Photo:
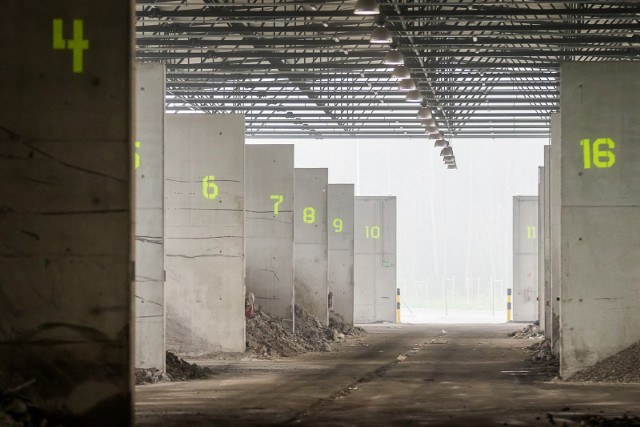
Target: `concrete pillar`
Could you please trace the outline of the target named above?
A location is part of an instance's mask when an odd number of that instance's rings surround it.
[[[537,213],[538,215],[537,196],[514,196],[513,201],[514,214],[513,221],[513,320],[520,322],[529,322],[537,320],[538,309],[537,302],[537,296],[538,228]]]
[[[545,322],[545,335],[547,339],[551,339],[552,321],[551,286],[551,246],[552,242],[551,235],[551,221],[550,217],[551,207],[551,146],[544,146],[544,199],[542,205],[542,209],[544,228],[542,232],[544,237],[542,247],[542,257],[544,265],[542,272],[543,276],[542,279],[544,287],[543,298],[540,298],[543,304]]]
[[[545,276],[544,272],[546,265],[544,257],[544,247],[547,233],[544,215],[546,207],[545,202],[545,167],[539,167],[538,170],[538,213],[538,233],[542,236],[538,240],[538,273],[537,288],[538,292],[537,303],[537,308],[540,330],[545,331],[546,324],[545,307]],[[546,154],[546,145],[545,152]]]
[[[136,120],[134,165],[136,172],[136,209],[135,213],[136,233],[135,254],[136,258],[135,279],[135,302],[136,324],[135,329],[136,343],[135,366],[139,368],[154,368],[165,371],[164,260],[164,215],[163,211],[164,151],[165,70],[162,64],[136,64]]]
[[[562,257],[561,274],[561,341],[560,350],[561,376],[565,377],[616,353],[640,340],[640,293],[639,289],[640,261],[640,148],[640,62],[609,62],[605,63],[566,63],[561,66],[561,246]]]
[[[295,169],[294,176],[295,193],[294,208],[294,255],[295,277],[295,303],[303,307],[311,314],[317,317],[324,323],[328,325],[328,275],[327,214],[327,199],[328,169]]]
[[[244,283],[244,117],[240,115],[185,115],[168,114],[165,121],[165,245],[167,340],[168,348],[184,354],[200,354],[212,352],[243,352],[245,348]]]
[[[62,1],[51,2],[26,0],[3,2],[0,18],[0,49],[2,56],[0,102],[0,263],[0,388],[14,387],[35,379],[34,383],[20,392],[30,396],[34,405],[61,415],[63,425],[131,426],[132,406],[131,392],[132,356],[131,330],[132,308],[132,176],[133,172],[131,28],[132,6],[128,0]]]
[[[329,184],[328,189],[328,213],[329,217],[328,236],[329,258],[328,267],[329,288],[333,298],[333,311],[343,316],[348,323],[354,324],[354,197],[354,184]]]
[[[550,119],[551,133],[551,145],[549,179],[549,208],[550,238],[551,242],[550,253],[551,280],[550,287],[550,296],[548,299],[550,306],[548,314],[551,320],[550,336],[553,354],[559,357],[560,347],[560,316],[561,266],[561,202],[560,198],[561,184],[561,177],[560,173],[561,169],[561,130],[560,126],[561,122],[561,113],[556,113],[551,115]]]
[[[256,301],[265,311],[281,318],[285,327],[292,330],[294,326],[294,313],[293,220],[294,198],[294,145],[261,145],[246,145],[246,215],[245,219],[246,235],[246,278],[247,292],[251,292],[255,295]]]
[[[383,196],[381,197],[355,197],[355,229],[354,246],[355,252],[354,297],[355,323],[371,323],[381,321],[396,322],[396,287],[397,283],[396,270],[396,196]]]

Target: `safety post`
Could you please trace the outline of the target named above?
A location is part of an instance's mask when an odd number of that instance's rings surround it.
[[[512,319],[512,290],[511,288],[507,288],[507,321],[511,321]]]
[[[401,323],[401,311],[400,292],[400,288],[397,288],[396,295],[396,323]]]

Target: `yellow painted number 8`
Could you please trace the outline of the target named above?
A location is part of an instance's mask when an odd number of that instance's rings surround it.
[[[303,211],[303,219],[304,223],[311,224],[315,223],[315,209],[311,207],[305,207]]]
[[[202,189],[203,195],[206,199],[212,200],[218,197],[219,192],[219,188],[215,182],[215,176],[205,176],[202,181],[203,187]]]

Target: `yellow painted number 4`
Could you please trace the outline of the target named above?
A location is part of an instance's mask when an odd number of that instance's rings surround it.
[[[584,139],[579,142],[583,146],[584,169],[588,169],[592,168],[592,165],[598,168],[610,168],[615,164],[616,158],[614,152],[612,151],[615,147],[615,142],[609,138],[600,138],[591,143],[589,139]],[[602,148],[604,146],[607,148]]]
[[[71,50],[73,53],[72,69],[74,73],[83,73],[83,57],[84,51],[89,49],[89,41],[84,39],[84,33],[83,35],[84,25],[82,19],[73,19],[73,39],[64,40],[63,31],[64,23],[63,19],[53,19],[53,49],[58,50]]]

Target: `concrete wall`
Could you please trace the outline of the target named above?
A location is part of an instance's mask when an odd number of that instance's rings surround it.
[[[560,316],[561,266],[561,204],[560,196],[561,186],[561,177],[560,173],[561,169],[561,113],[551,114],[550,120],[551,130],[551,146],[549,180],[549,213],[551,249],[550,247],[551,267],[550,300],[549,316],[551,319],[551,330],[547,337],[551,339],[553,353],[558,357],[560,350]]]
[[[397,284],[396,269],[396,197],[355,197],[355,243],[354,306],[356,323],[369,323],[381,321],[396,322],[396,288]]]
[[[311,314],[317,317],[323,322],[328,324],[328,284],[327,199],[328,169],[295,169],[294,232],[295,298],[295,303],[303,307]]]
[[[132,297],[132,170],[131,5],[128,0],[60,1],[53,2],[26,0],[3,2],[0,18],[0,48],[2,55],[0,102],[0,249],[0,389],[17,386],[35,378],[35,383],[20,392],[29,395],[36,406],[62,414],[64,425],[130,426],[132,411],[131,386],[132,345],[131,341]],[[80,25],[89,50],[77,51],[75,66],[73,52],[65,47],[65,41],[73,37],[74,18],[78,37]],[[60,39],[54,48],[53,27],[61,29]]]
[[[166,116],[165,149],[165,250],[167,326],[167,347],[180,353],[199,354],[210,352],[241,352],[245,351],[244,282],[244,119],[242,115],[183,115],[171,114]]]
[[[538,272],[537,289],[538,293],[537,302],[537,308],[539,324],[542,331],[545,331],[546,324],[545,307],[545,280],[544,270],[546,265],[544,257],[544,247],[547,233],[544,215],[546,207],[545,202],[545,167],[538,167],[538,174],[538,232],[541,238],[538,239]]]
[[[537,196],[514,196],[513,201],[514,214],[513,219],[513,321],[529,322],[537,320],[538,308],[537,304],[538,246],[538,215]]]
[[[548,340],[551,336],[552,322],[551,271],[551,247],[552,243],[551,232],[551,220],[550,216],[551,210],[551,146],[545,146],[544,151],[544,200],[541,204],[544,224],[543,234],[544,238],[543,240],[541,257],[543,260],[542,279],[544,287],[542,298],[545,322],[545,335]]]
[[[561,66],[561,246],[562,257],[561,276],[561,375],[565,377],[622,350],[640,339],[640,286],[640,232],[640,119],[640,62],[612,63],[566,63]],[[590,147],[589,160],[584,147]]]
[[[135,213],[136,233],[135,254],[136,258],[135,269],[135,310],[136,316],[135,333],[136,339],[135,366],[141,368],[154,368],[165,371],[164,260],[164,185],[164,121],[165,99],[165,75],[164,66],[160,64],[136,64],[136,119],[134,164],[136,173],[136,208]]]
[[[294,145],[246,145],[246,214],[245,218],[246,236],[246,280],[247,292],[253,292],[256,298],[256,304],[262,306],[264,310],[283,319],[283,325],[289,329],[294,328],[294,302],[293,231],[294,187]]]
[[[328,269],[329,289],[333,296],[333,311],[343,316],[348,323],[354,324],[354,188],[354,184],[329,184],[328,189],[328,241],[329,255]]]

